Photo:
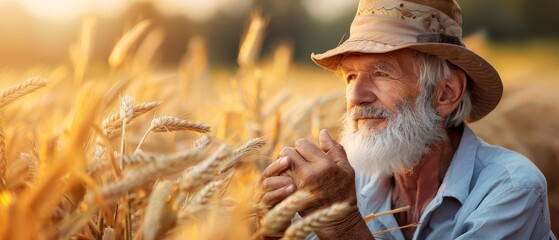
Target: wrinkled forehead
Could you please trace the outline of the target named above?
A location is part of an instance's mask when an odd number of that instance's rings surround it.
[[[344,54],[341,61],[338,67],[338,71],[346,72],[352,70],[370,70],[370,68],[387,67],[402,69],[407,68],[412,68],[415,64],[415,60],[418,53],[417,51],[410,49],[402,49],[398,50],[385,53],[368,53],[352,52]]]

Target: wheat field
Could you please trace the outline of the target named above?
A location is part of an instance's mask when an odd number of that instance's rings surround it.
[[[120,37],[107,60],[108,68],[101,71],[91,68],[92,22],[84,20],[80,34],[70,49],[68,65],[54,67],[48,71],[33,69],[4,73],[0,79],[0,239],[257,239],[264,234],[275,235],[313,196],[303,189],[273,208],[258,204],[258,180],[263,169],[274,160],[281,148],[303,137],[316,141],[320,129],[326,128],[335,133],[339,127],[341,114],[345,109],[343,84],[334,74],[292,61],[292,45],[280,44],[270,56],[259,57],[267,19],[254,14],[239,49],[238,69],[208,69],[206,45],[203,38],[192,38],[180,63],[172,67],[157,66],[152,58],[163,42],[162,31],[146,20],[139,21]],[[493,45],[480,36],[467,38],[467,45],[491,61],[501,73],[505,86],[505,96],[496,111],[472,126],[486,141],[514,149],[530,157],[547,177],[554,230],[559,231],[559,106],[553,91],[559,88],[556,51],[547,43],[535,43],[512,53],[517,46]],[[318,211],[294,224],[287,230],[284,239],[302,239],[313,230],[345,213],[347,203],[340,203]],[[375,216],[363,216],[370,221]]]

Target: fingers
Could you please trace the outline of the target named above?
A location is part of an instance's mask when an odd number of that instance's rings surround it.
[[[330,135],[326,129],[322,129],[319,136],[319,141],[321,149],[329,156],[330,156],[337,162],[342,161],[346,161],[347,163],[347,158],[345,150],[341,144],[332,139]]]
[[[267,192],[263,195],[261,202],[266,205],[271,206],[273,206],[280,202],[286,198],[295,191],[295,186],[294,184],[290,184],[290,185],[277,189],[273,191]]]
[[[292,160],[293,164],[296,165],[303,165],[307,163],[307,161],[295,148],[289,147],[285,147],[280,151],[279,155],[281,156],[288,157],[288,159]]]
[[[262,175],[262,179],[272,176],[276,176],[290,167],[291,163],[291,159],[287,157],[281,157],[275,161],[268,166],[263,172]]]
[[[309,140],[305,139],[300,139],[295,142],[295,148],[298,153],[305,159],[310,162],[325,161],[323,160],[327,158],[325,153],[317,146],[310,142]]]
[[[325,152],[326,153],[330,151],[334,146],[335,148],[335,143],[333,139],[331,137],[326,129],[322,129],[319,134],[319,141],[321,150]]]
[[[266,178],[262,181],[261,188],[264,192],[268,192],[276,190],[280,188],[285,187],[291,184],[295,184],[292,178],[288,176],[273,176],[271,177]]]

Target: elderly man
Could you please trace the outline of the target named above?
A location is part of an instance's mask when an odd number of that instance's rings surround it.
[[[342,201],[350,201],[352,208],[349,214],[316,233],[321,239],[461,239],[555,239],[551,231],[545,179],[535,166],[520,154],[498,147],[489,145],[478,138],[464,122],[472,122],[481,119],[495,108],[502,96],[502,84],[496,70],[482,58],[466,48],[461,41],[461,11],[455,0],[361,0],[354,20],[351,26],[350,38],[336,48],[311,57],[320,66],[339,73],[346,84],[347,111],[339,145],[324,129],[319,135],[319,147],[304,139],[298,140],[293,148],[287,147],[282,150],[279,158],[264,171],[262,179],[263,203],[275,205],[298,189],[309,189],[319,198],[299,215],[304,216],[317,209]],[[410,205],[409,211],[381,217],[366,223],[361,216],[384,211]],[[373,236],[371,232],[402,228]]]

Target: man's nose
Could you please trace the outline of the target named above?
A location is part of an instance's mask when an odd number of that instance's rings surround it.
[[[371,80],[364,74],[360,74],[353,82],[348,85],[347,93],[348,103],[354,106],[358,106],[367,105],[373,103],[377,98],[373,91],[373,84]]]

